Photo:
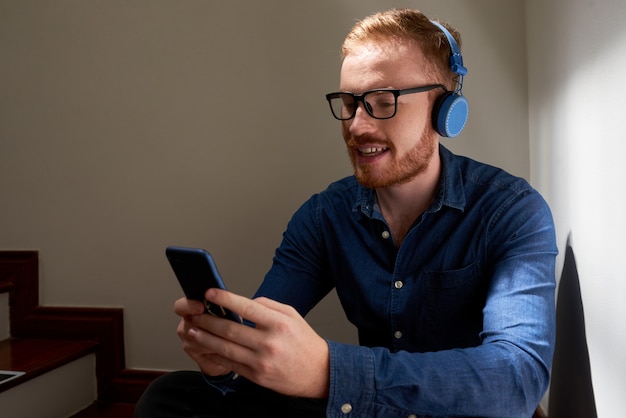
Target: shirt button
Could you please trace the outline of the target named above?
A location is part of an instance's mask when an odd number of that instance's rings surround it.
[[[390,235],[389,231],[383,231],[382,234],[381,233],[383,239],[387,239],[391,236]]]
[[[397,289],[401,289],[403,286],[403,282],[399,280],[394,283],[394,287]]]
[[[403,335],[401,331],[396,331],[394,332],[394,336],[397,340],[398,339],[402,338]]]
[[[346,403],[341,406],[341,412],[344,414],[349,414],[352,410],[353,409],[351,404],[350,403]]]

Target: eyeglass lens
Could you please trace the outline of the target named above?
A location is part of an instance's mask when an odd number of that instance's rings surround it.
[[[371,117],[382,119],[392,117],[396,111],[396,96],[393,92],[381,90],[369,92],[361,97],[357,97],[348,93],[339,93],[330,99],[331,109],[335,117],[343,120],[352,118],[356,114],[357,101],[362,101],[367,112]]]

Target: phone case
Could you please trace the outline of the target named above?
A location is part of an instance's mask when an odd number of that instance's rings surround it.
[[[197,248],[170,246],[166,248],[166,256],[187,298],[200,301],[205,304],[205,312],[212,315],[227,318],[237,322],[241,322],[238,316],[231,311],[209,302],[205,298],[206,289],[213,288],[227,289],[217,269],[217,267],[210,253],[203,249]]]

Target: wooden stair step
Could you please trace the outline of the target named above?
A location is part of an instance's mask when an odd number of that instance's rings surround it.
[[[25,372],[25,374],[16,378],[0,384],[0,392],[3,392],[24,382],[92,353],[96,352],[98,345],[97,341],[89,340],[71,340],[37,339],[10,338],[0,342],[0,370],[17,371]]]

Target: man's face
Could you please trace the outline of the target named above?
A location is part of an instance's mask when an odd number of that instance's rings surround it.
[[[356,176],[360,183],[369,188],[383,188],[408,182],[424,171],[437,151],[438,136],[432,127],[431,114],[433,95],[429,92],[398,96],[397,114],[392,119],[380,120],[372,118],[359,102],[355,117],[342,122],[342,132]],[[340,81],[340,90],[360,94],[366,91],[381,88],[402,89],[434,84],[435,80],[426,78],[424,69],[425,59],[418,45],[411,43],[389,43],[366,44],[345,57],[341,70]]]

